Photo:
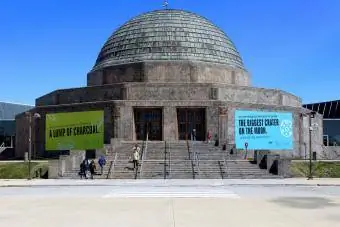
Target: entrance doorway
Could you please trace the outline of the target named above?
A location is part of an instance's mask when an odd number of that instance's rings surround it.
[[[194,128],[196,131],[196,140],[201,141],[205,141],[206,132],[205,121],[205,108],[178,108],[177,111],[178,126],[179,136],[179,140],[182,140],[191,139],[191,134]]]
[[[147,132],[148,134],[148,140],[162,140],[162,109],[160,108],[135,108],[134,111],[135,127],[136,139],[139,140],[145,140],[146,138]]]

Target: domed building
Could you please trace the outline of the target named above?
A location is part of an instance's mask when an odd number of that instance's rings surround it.
[[[105,127],[104,140],[105,144],[110,144],[113,138],[117,141],[137,141],[144,140],[148,131],[148,140],[159,141],[173,141],[186,140],[194,128],[196,132],[196,140],[204,141],[208,131],[222,143],[235,144],[235,109],[281,111],[293,113],[294,155],[299,156],[303,150],[302,145],[308,140],[308,127],[303,113],[307,111],[301,107],[301,99],[289,93],[280,90],[257,88],[252,86],[250,76],[235,45],[223,31],[207,19],[194,13],[182,10],[164,9],[145,13],[135,17],[127,22],[115,31],[108,39],[102,48],[92,69],[87,76],[87,86],[83,87],[57,90],[36,99],[36,105],[32,112],[37,112],[42,116],[34,130],[35,138],[35,150],[39,153],[44,153],[45,133],[45,114],[50,113],[97,110],[104,110]],[[23,116],[18,116],[17,132],[25,133]],[[17,147],[18,153],[23,154],[27,149],[27,144],[22,141],[17,141]],[[318,134],[313,142],[317,143],[322,140]]]

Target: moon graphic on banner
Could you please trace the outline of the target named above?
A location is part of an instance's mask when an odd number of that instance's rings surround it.
[[[293,130],[292,129],[292,121],[288,120],[283,120],[280,125],[280,131],[282,136],[287,137],[291,137],[292,135]]]

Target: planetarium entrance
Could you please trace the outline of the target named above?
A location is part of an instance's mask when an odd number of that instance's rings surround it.
[[[191,135],[193,131],[194,128],[196,132],[196,140],[200,141],[204,141],[205,139],[206,132],[205,125],[205,109],[203,108],[178,108],[177,111],[178,126],[179,136],[179,140],[182,140],[191,139]]]
[[[134,111],[135,128],[136,138],[138,140],[145,140],[146,138],[147,132],[148,134],[148,140],[162,140],[162,109],[160,108],[135,108]]]

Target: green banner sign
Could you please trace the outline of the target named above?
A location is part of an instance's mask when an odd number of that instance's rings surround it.
[[[46,114],[46,127],[45,134],[46,132],[45,149],[48,150],[75,150],[98,149],[103,148],[104,144],[104,111],[88,111],[84,112],[74,112],[62,113]]]

